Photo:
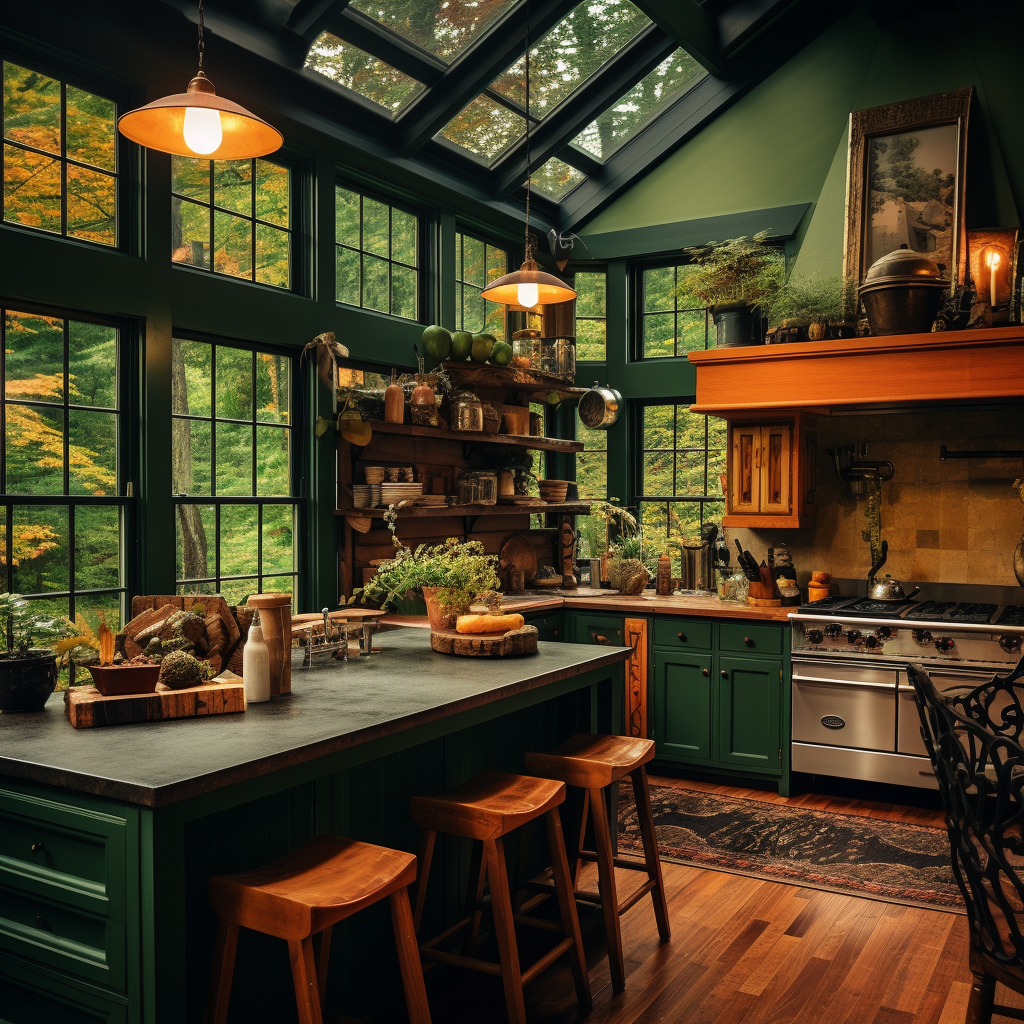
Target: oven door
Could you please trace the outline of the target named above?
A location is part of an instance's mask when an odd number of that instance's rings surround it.
[[[898,670],[898,752],[927,757],[927,752],[921,733],[921,722],[914,691],[904,670]],[[968,670],[951,668],[924,668],[938,691],[942,692],[959,690],[966,691],[990,681],[997,670]],[[997,713],[1009,700],[1001,698],[993,707],[993,713]]]
[[[897,669],[886,666],[792,658],[792,710],[793,718],[792,741],[797,742],[893,752],[895,748],[896,720]]]

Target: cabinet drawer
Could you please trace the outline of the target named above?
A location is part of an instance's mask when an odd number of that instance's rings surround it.
[[[0,988],[2,995],[0,1002],[0,1021],[11,1024],[123,1024],[129,1020],[129,1007],[126,998],[109,995],[93,988],[47,972],[38,971],[19,959],[0,959]]]
[[[557,612],[548,616],[526,617],[526,624],[534,626],[538,629],[538,639],[542,641],[559,641],[563,639],[562,615]]]
[[[656,618],[654,632],[654,642],[656,646],[665,648],[711,650],[712,646],[712,620],[691,620],[672,617],[674,618]]]
[[[764,654],[781,654],[783,647],[782,627],[741,623],[724,623],[720,623],[719,650],[739,653]]]
[[[580,643],[587,643],[605,646],[626,646],[624,639],[624,619],[618,616],[580,615],[575,618],[575,642]]]

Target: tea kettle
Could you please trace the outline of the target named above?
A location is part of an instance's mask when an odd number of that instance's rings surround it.
[[[888,574],[881,578],[877,578],[876,574],[882,567],[886,561],[888,548],[887,541],[882,541],[880,559],[869,569],[867,595],[868,599],[882,602],[901,603],[912,599],[920,590],[920,586],[915,586],[909,593],[905,593],[901,582],[893,578]]]

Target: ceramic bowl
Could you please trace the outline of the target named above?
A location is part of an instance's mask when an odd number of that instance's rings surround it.
[[[160,665],[150,665],[127,664],[123,665],[92,666],[89,669],[95,686],[103,696],[118,696],[136,694],[143,694],[155,692],[160,672]]]

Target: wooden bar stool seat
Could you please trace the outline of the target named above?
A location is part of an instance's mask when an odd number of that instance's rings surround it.
[[[619,917],[647,895],[651,895],[660,938],[665,943],[671,936],[645,766],[655,756],[654,740],[633,737],[577,734],[551,752],[525,754],[525,770],[584,790],[584,802],[573,867],[574,896],[580,901],[601,905],[604,918],[613,991],[621,991],[625,986],[625,974]],[[639,862],[614,855],[606,796],[607,788],[627,776],[631,777],[645,861]],[[615,867],[646,872],[648,879],[620,904],[615,878]],[[580,870],[583,860],[597,862],[599,893],[579,889]],[[588,813],[592,813],[596,851],[584,850]],[[550,893],[552,883],[534,880],[523,884],[523,888]]]
[[[321,1024],[332,926],[384,898],[389,898],[408,1013],[412,1024],[431,1024],[407,889],[416,878],[416,858],[413,854],[325,834],[314,839],[269,865],[239,874],[212,877],[209,881],[209,899],[218,916],[218,933],[207,1015],[208,1024],[223,1024],[227,1016],[239,927],[243,927],[285,940],[288,944],[300,1024]],[[313,939],[320,935],[318,965],[314,954]]]
[[[434,797],[414,797],[411,804],[412,816],[423,831],[420,878],[417,889],[414,920],[417,934],[421,923],[432,857],[438,831],[475,840],[464,919],[419,946],[424,958],[501,977],[510,1024],[526,1024],[523,987],[563,955],[568,955],[580,1010],[590,1012],[591,994],[558,811],[565,797],[565,785],[555,780],[484,771],[450,792]],[[513,913],[503,840],[510,831],[543,817],[552,859],[553,884],[562,924]],[[557,933],[563,936],[554,947],[526,970],[521,968],[514,927],[515,923]],[[475,956],[484,903],[484,885],[488,887],[500,962],[496,964]],[[439,949],[439,945],[461,933],[463,939],[460,953]]]

